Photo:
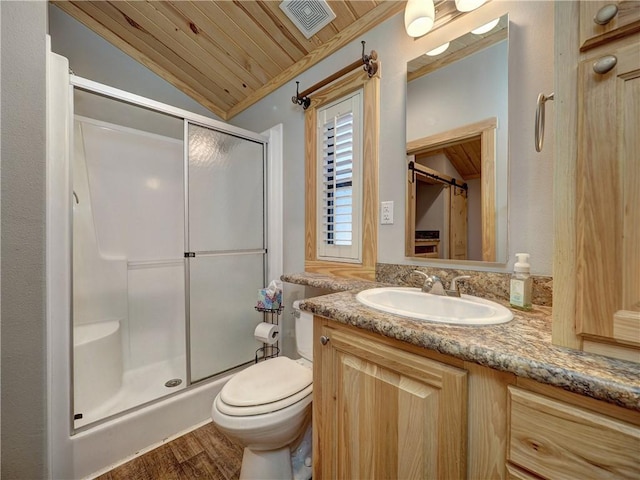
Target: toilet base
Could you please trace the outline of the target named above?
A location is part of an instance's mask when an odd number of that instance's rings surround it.
[[[279,480],[292,479],[291,453],[289,446],[275,450],[255,451],[245,447],[244,450],[240,475],[240,480]]]

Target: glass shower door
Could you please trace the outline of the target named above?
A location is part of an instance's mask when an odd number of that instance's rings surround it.
[[[188,302],[190,369],[191,382],[198,381],[252,361],[257,347],[253,332],[262,317],[254,309],[258,289],[264,286],[266,262],[265,207],[265,147],[263,143],[188,123],[188,226],[186,230],[189,292]]]

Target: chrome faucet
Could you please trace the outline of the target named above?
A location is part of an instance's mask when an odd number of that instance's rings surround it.
[[[451,282],[450,289],[446,291],[447,296],[459,297],[461,296],[459,287],[458,282],[464,280],[471,278],[469,275],[461,275],[463,276],[458,276],[454,278]]]
[[[421,271],[416,270],[412,271],[425,277],[425,281],[421,288],[423,292],[435,295],[458,297],[460,297],[460,292],[458,282],[472,277],[465,275],[456,277],[451,281],[450,289],[446,290],[445,289],[441,280],[438,276],[434,275],[430,276]]]
[[[439,277],[435,275],[430,276],[418,270],[414,270],[414,272],[424,276],[425,278],[424,284],[422,285],[421,290],[426,293],[430,293],[436,295],[440,295],[445,296],[446,292]]]

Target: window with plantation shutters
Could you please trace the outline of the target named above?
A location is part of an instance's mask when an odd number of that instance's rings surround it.
[[[330,104],[318,111],[318,149],[317,156],[318,162],[317,211],[317,255],[319,259],[349,262],[361,262],[362,151],[362,115],[361,110],[362,92],[358,91]]]

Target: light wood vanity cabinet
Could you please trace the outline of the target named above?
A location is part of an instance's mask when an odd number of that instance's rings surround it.
[[[446,365],[377,341],[352,329],[328,326],[317,316],[315,322],[313,415],[314,421],[314,479],[419,479],[438,478],[457,479],[466,478],[467,384],[465,370]],[[319,338],[329,339],[324,346],[318,342]]]
[[[640,475],[640,429],[637,423],[640,416],[632,412],[585,398],[578,397],[578,405],[510,385],[509,390],[509,407],[508,464],[509,478],[536,478],[553,479],[600,478],[637,479]],[[620,418],[615,418],[603,413],[612,413]],[[563,391],[565,397],[575,396]]]
[[[314,320],[313,479],[508,479],[512,480],[640,478],[640,413],[503,372],[377,335],[316,316]]]

